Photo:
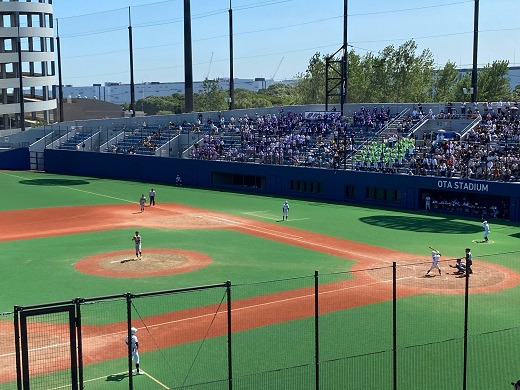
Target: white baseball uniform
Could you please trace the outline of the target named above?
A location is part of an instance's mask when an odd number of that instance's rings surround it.
[[[436,251],[432,251],[432,263],[430,268],[427,272],[428,275],[430,271],[435,268],[438,269],[439,273],[440,274],[441,274],[441,270],[438,263],[440,263],[439,262],[441,255],[440,253]]]
[[[283,204],[282,209],[282,219],[288,219],[289,205],[287,201]]]
[[[487,221],[484,221],[482,224],[482,225],[484,229],[484,240],[487,241],[488,241],[488,236],[490,232],[490,229]]]
[[[141,212],[144,212],[146,201],[146,197],[143,195],[142,195],[139,201],[141,210]]]
[[[139,365],[139,361],[138,344],[138,339],[136,335],[134,333],[131,337],[132,357],[132,358],[136,364],[137,365]],[[126,337],[125,342],[127,345],[128,343],[128,337]]]
[[[140,235],[136,233],[136,235],[131,239],[133,239],[135,243],[135,247],[136,257],[138,257],[142,254],[141,249],[142,249],[141,244],[141,237]]]

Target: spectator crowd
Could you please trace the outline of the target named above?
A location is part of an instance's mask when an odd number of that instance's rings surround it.
[[[156,128],[143,138],[140,146],[152,152],[180,132],[198,132],[202,136],[189,147],[189,156],[195,159],[218,160],[328,168],[336,169],[340,168],[378,172],[465,178],[481,180],[518,181],[520,177],[520,123],[517,113],[519,104],[503,102],[474,104],[461,103],[459,113],[449,101],[443,110],[435,113],[430,109],[426,114],[420,103],[406,117],[391,116],[390,109],[383,106],[370,108],[363,106],[348,118],[343,117],[337,112],[304,114],[281,110],[276,113],[225,118],[220,112],[217,118],[199,116],[195,123],[170,124]],[[414,138],[413,130],[415,125],[428,119],[446,119],[473,118],[477,123],[462,135],[446,138],[440,132],[433,140],[428,133],[420,139]],[[388,123],[396,122],[393,132],[388,132]],[[130,153],[136,153],[135,148],[129,148]]]

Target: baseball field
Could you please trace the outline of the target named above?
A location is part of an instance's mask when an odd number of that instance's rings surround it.
[[[84,298],[91,302],[82,306],[84,383],[87,389],[128,389],[127,304],[124,294],[144,295],[131,302],[132,324],[137,328],[142,375],[133,377],[134,389],[227,389],[228,341],[226,322],[226,281],[231,283],[233,382],[234,389],[315,389],[316,331],[319,335],[320,389],[391,388],[394,359],[397,355],[397,382],[400,389],[460,389],[466,376],[468,389],[501,389],[520,378],[520,359],[515,348],[520,335],[520,258],[518,225],[499,219],[490,220],[490,242],[484,243],[480,216],[459,216],[421,212],[415,213],[347,204],[335,204],[295,199],[204,190],[189,187],[15,171],[0,171],[3,200],[0,204],[0,313],[0,390],[17,389],[13,323],[15,308]],[[67,364],[56,360],[49,351],[63,344],[60,329],[66,327],[66,318],[54,317],[51,328],[36,320],[27,328],[33,339],[30,350],[32,388],[67,389]],[[454,274],[455,259],[464,256],[465,248],[470,246],[474,260],[467,303],[464,294],[466,279]],[[424,276],[431,263],[431,247],[441,252],[441,275],[435,270]],[[154,188],[157,204],[140,211],[139,198]],[[397,317],[393,318],[392,263],[397,265]],[[133,236],[137,230],[142,238],[142,257],[136,260]],[[316,279],[319,285],[319,331],[314,317]],[[282,222],[282,205],[286,199],[290,204],[289,219]],[[180,290],[180,293],[143,296],[150,292]],[[467,373],[463,370],[465,342],[467,347]],[[397,351],[393,350],[394,325],[396,330]],[[195,286],[214,286],[210,288],[190,289]],[[465,323],[465,305],[469,314]]]

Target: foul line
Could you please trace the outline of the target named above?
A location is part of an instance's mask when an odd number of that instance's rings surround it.
[[[84,380],[83,383],[87,383],[96,381],[101,380],[106,380],[107,377],[119,375],[128,374],[128,370],[123,372],[116,373],[114,374],[110,374],[107,376],[105,376]],[[143,370],[140,370],[143,374],[159,385],[163,388],[169,390],[171,388],[167,386]],[[69,385],[65,385],[57,387],[52,388],[51,390],[56,390],[60,389],[69,388],[70,384]],[[134,373],[132,376],[136,376]]]
[[[84,379],[83,383],[93,382],[99,380],[106,379],[107,377],[108,376],[103,376],[101,377],[85,380]],[[70,388],[70,384],[66,385],[61,386],[52,388],[51,390],[54,390],[66,388]],[[113,374],[109,374],[108,377],[112,375],[117,375],[128,374],[127,370],[123,372]]]
[[[76,191],[85,193],[97,196],[101,196],[106,198],[118,200],[123,201],[129,203],[139,203],[136,201],[130,201],[130,200],[102,194],[90,191],[83,190],[76,188],[68,186],[59,185],[55,187],[58,187]],[[1,173],[4,174],[8,176],[10,176],[21,179],[30,180],[34,180],[26,177],[5,173]]]
[[[145,375],[158,384],[165,389],[169,390],[170,388],[155,378],[150,375],[146,372],[142,370],[139,370]]]

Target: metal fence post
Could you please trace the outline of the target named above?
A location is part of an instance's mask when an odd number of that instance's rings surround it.
[[[316,269],[314,275],[315,289],[314,293],[315,299],[315,389],[319,390],[320,386],[320,372],[319,361],[320,363],[319,356],[319,289],[318,272]]]
[[[20,337],[19,322],[19,315],[20,307],[15,305],[14,310],[14,325],[15,343],[16,361],[17,383],[17,390],[22,390],[22,382],[21,359]]]
[[[467,390],[467,348],[468,326],[468,314],[469,280],[470,274],[466,271],[465,278],[465,296],[464,319],[464,326],[463,349],[463,390]]]
[[[131,314],[132,294],[130,293],[125,294],[127,305],[127,321],[128,353],[128,362],[129,384],[129,390],[133,390],[133,378],[132,355],[132,336],[131,332],[132,322],[131,324],[132,318]]]
[[[76,308],[75,318],[76,322],[75,324],[76,328],[77,346],[78,371],[78,376],[79,388],[83,390],[84,386],[83,355],[82,333],[81,310],[81,304],[84,300],[80,298],[76,298],[74,301]]]
[[[393,390],[397,390],[397,323],[396,319],[397,311],[397,304],[396,306],[397,298],[397,289],[396,264],[395,260],[392,267],[393,271],[392,281],[393,279]]]
[[[227,300],[227,321],[228,353],[228,390],[232,390],[233,383],[232,360],[232,339],[231,318],[232,320],[231,313],[231,282],[227,280],[226,284]]]

